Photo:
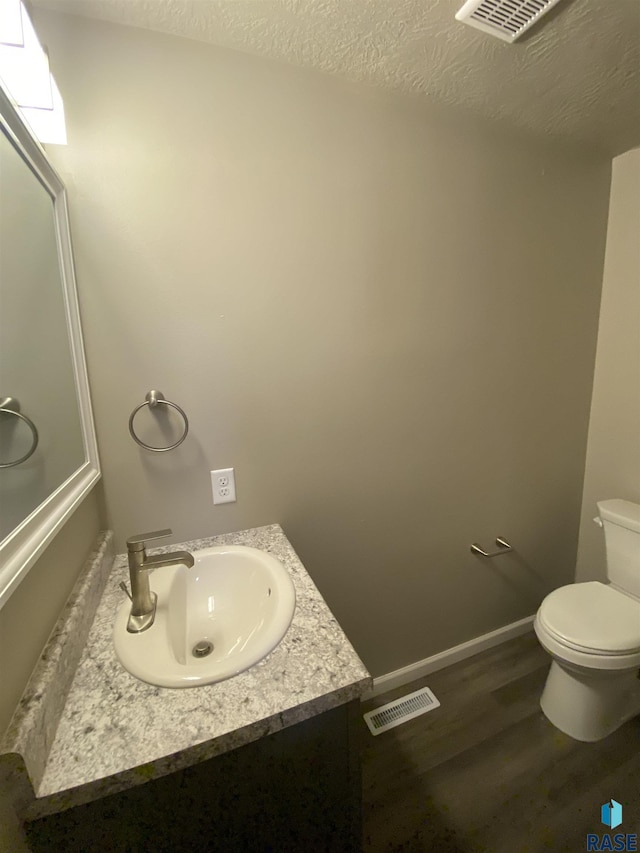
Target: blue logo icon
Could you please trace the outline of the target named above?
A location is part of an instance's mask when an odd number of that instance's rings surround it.
[[[622,822],[622,805],[611,798],[611,801],[601,806],[601,822],[605,825],[612,829],[618,827]]]
[[[588,833],[586,837],[586,851],[638,851],[638,833],[613,833],[605,832],[600,835],[593,833]],[[612,799],[610,801],[602,805],[600,811],[602,824],[612,829],[619,827],[622,822],[622,804]]]

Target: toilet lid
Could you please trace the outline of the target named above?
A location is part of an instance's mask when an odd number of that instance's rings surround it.
[[[612,654],[622,654],[640,650],[640,603],[604,584],[593,581],[565,586],[555,590],[545,598],[540,609],[540,617],[545,626],[563,642],[573,647]]]

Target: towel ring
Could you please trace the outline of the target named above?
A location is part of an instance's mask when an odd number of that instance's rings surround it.
[[[20,403],[16,398],[8,397],[0,398],[0,413],[14,416],[23,421],[30,428],[32,435],[32,444],[28,452],[16,460],[9,462],[0,462],[0,469],[8,468],[16,466],[27,460],[35,451],[38,445],[39,437],[37,429],[34,423],[25,415],[20,412]]]
[[[132,437],[138,445],[147,450],[155,452],[165,452],[177,448],[185,439],[189,430],[189,424],[187,416],[183,409],[173,402],[166,400],[161,392],[155,390],[151,390],[146,394],[145,401],[134,409],[129,419],[129,430]],[[173,408],[181,415],[184,420],[184,431],[181,437],[174,443],[165,447],[157,447],[149,445],[140,440],[134,430],[133,423],[135,416],[139,410],[146,406],[153,408],[161,404]]]

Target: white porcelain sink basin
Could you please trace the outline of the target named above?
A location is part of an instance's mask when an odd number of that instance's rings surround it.
[[[156,615],[153,625],[143,632],[135,634],[126,631],[131,602],[126,601],[118,611],[114,629],[114,644],[118,658],[130,673],[147,683],[167,687],[190,687],[220,681],[244,671],[259,661],[277,646],[289,628],[295,608],[295,590],[288,573],[280,561],[268,553],[246,546],[218,546],[193,552],[195,563],[191,569],[183,565],[159,568],[150,574],[150,587],[158,596]]]

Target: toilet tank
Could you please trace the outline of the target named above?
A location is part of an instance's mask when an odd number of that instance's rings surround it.
[[[640,598],[640,505],[620,499],[604,500],[596,504],[602,521],[605,537],[607,568],[607,575],[610,582],[621,589]]]

